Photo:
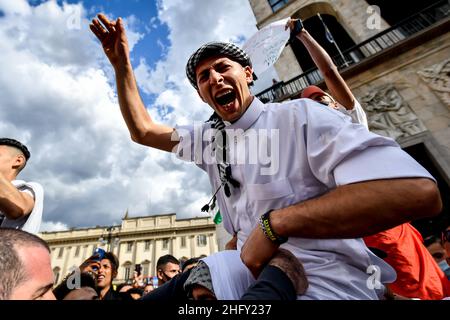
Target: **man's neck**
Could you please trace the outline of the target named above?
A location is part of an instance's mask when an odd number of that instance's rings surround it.
[[[235,120],[230,122],[230,123],[234,123],[236,122],[245,114],[252,103],[254,99],[254,96],[253,95],[249,97],[249,102],[245,108],[244,112],[243,112],[239,118]]]
[[[7,180],[11,182],[12,181],[16,179],[17,175],[15,172],[11,171],[7,172],[0,172],[0,178],[2,177]]]

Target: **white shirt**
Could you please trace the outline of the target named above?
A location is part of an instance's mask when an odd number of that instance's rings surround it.
[[[35,182],[27,182],[20,180],[13,180],[12,183],[20,192],[26,193],[32,196],[34,200],[34,206],[32,212],[28,215],[14,220],[8,219],[5,215],[0,227],[5,228],[9,228],[20,229],[30,233],[37,234],[39,231],[42,219],[44,190],[41,185]],[[4,215],[1,213],[0,211],[0,215]]]
[[[358,123],[364,125],[368,130],[368,122],[367,117],[359,102],[355,99],[353,108],[351,110],[347,110],[345,107],[338,103],[337,104],[337,110],[351,117],[353,123]]]
[[[240,119],[226,128],[229,137],[238,128],[242,133],[230,138],[230,159],[235,160],[243,156],[248,160],[245,164],[232,165],[232,176],[241,184],[240,188],[232,188],[231,198],[227,198],[222,189],[218,192],[217,199],[226,230],[232,234],[237,231],[239,250],[256,225],[261,215],[271,209],[284,208],[321,195],[341,185],[370,180],[409,177],[424,177],[433,179],[429,173],[398,146],[394,140],[371,133],[362,125],[352,123],[347,116],[331,108],[324,108],[310,99],[301,99],[280,103],[263,104],[256,97]],[[281,246],[295,254],[304,266],[310,287],[299,299],[377,299],[377,292],[367,284],[370,276],[366,271],[371,264],[381,268],[381,283],[388,283],[395,280],[395,271],[386,263],[368,250],[362,239],[310,239],[290,237],[288,242]],[[194,160],[198,166],[207,172],[214,191],[220,184],[217,165],[209,163],[211,159],[211,143],[194,144],[195,131],[208,132],[210,124],[204,124],[201,128],[190,126],[176,128],[181,138],[177,151],[179,158]],[[259,152],[263,154],[270,145],[275,156],[264,163],[250,164],[250,158]],[[259,146],[258,151],[245,148],[245,142],[257,131]]]

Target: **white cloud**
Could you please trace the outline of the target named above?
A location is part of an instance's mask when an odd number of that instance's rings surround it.
[[[64,231],[69,230],[69,228],[66,224],[59,222],[43,222],[41,225],[40,232],[47,232]]]

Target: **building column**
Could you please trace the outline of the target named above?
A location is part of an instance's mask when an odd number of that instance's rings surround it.
[[[156,254],[156,243],[157,245],[156,239],[153,239],[151,245],[152,254],[151,265],[152,275],[156,275],[156,265],[157,261]]]
[[[137,244],[137,240],[134,240],[133,243],[133,250],[132,257],[131,261],[133,265],[136,265],[136,260]],[[130,272],[131,274],[131,271]]]
[[[67,268],[67,264],[69,259],[69,255],[71,250],[71,247],[64,247],[64,252],[65,250],[63,257],[63,267],[61,273],[62,271],[62,278],[63,278],[67,275],[68,271]]]
[[[196,257],[195,252],[196,254],[195,245],[196,247],[195,240],[195,236],[191,235],[192,236],[189,236],[190,254],[190,258],[195,257]]]
[[[210,233],[208,236],[209,250],[209,255],[215,253],[214,238],[215,240],[214,234]]]
[[[175,244],[176,240],[176,237],[172,237],[171,239],[170,237],[170,250],[171,254],[175,257],[177,257],[178,253],[178,249],[176,252],[175,249],[177,249],[176,242]]]

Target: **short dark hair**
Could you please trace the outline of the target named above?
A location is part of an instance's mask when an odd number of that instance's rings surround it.
[[[18,141],[14,139],[8,138],[0,138],[0,145],[4,145],[8,146],[13,147],[20,150],[24,155],[27,161],[28,161],[31,155],[28,149],[25,145]]]
[[[192,258],[191,258],[185,261],[182,266],[182,272],[184,272],[187,266],[197,263],[201,260],[200,259],[199,257],[194,257]]]
[[[180,263],[178,259],[177,259],[173,256],[169,254],[162,256],[158,259],[157,264],[157,270],[161,269],[164,266],[169,263],[177,264],[179,265]]]
[[[12,292],[18,285],[27,280],[26,268],[19,256],[18,251],[20,247],[36,246],[45,248],[50,254],[50,250],[47,243],[43,240],[35,235],[21,230],[8,228],[0,228],[0,300],[8,300]]]

